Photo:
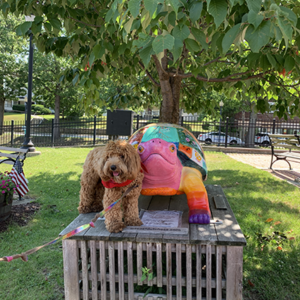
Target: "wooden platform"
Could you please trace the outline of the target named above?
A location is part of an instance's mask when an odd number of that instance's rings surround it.
[[[189,224],[189,234],[184,235],[139,233],[122,233],[112,234],[107,231],[103,220],[97,220],[95,227],[63,241],[65,300],[156,300],[242,300],[243,274],[243,247],[247,243],[230,207],[221,187],[216,185],[209,185],[205,187],[208,192],[212,216],[214,220],[222,220],[222,224],[197,225]],[[188,209],[185,195],[170,197],[140,197],[139,202],[140,209],[153,210],[182,210],[186,221],[188,216]],[[78,216],[60,235],[64,234],[83,224],[89,223],[94,216],[94,213]],[[141,280],[143,267],[148,267],[154,275],[152,279]],[[142,287],[144,291],[153,286],[157,290],[161,289],[161,294],[151,293],[144,297],[144,293],[139,292]]]
[[[245,238],[221,187],[217,185],[208,185],[206,188],[208,193],[211,211],[213,220],[221,220],[223,224],[198,225],[194,224],[190,224],[189,235],[148,234],[144,233],[135,234],[131,233],[110,233],[106,230],[105,225],[103,220],[98,220],[95,224],[95,228],[91,228],[84,232],[78,234],[70,239],[89,240],[120,241],[143,242],[148,242],[152,240],[163,243],[180,243],[222,245],[245,246],[246,242]],[[139,201],[139,208],[147,210],[178,210],[183,211],[183,220],[188,220],[188,208],[185,194],[176,196],[140,196]],[[59,235],[63,235],[79,226],[89,223],[96,213],[94,213],[80,215],[67,227]]]

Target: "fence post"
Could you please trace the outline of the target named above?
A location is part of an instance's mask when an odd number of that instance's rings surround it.
[[[137,119],[136,128],[137,131],[139,128],[139,117],[141,116],[137,115]]]
[[[11,146],[13,147],[14,140],[13,135],[14,137],[14,120],[11,120]]]
[[[181,125],[183,128],[184,123],[183,125],[184,121],[184,117],[182,116],[181,116]]]
[[[53,148],[54,146],[54,119],[52,119],[52,129],[51,142]]]
[[[95,145],[96,141],[96,115],[94,115],[94,124],[93,139],[93,145]]]
[[[228,130],[229,117],[226,117],[226,125],[225,140],[225,148],[227,148],[227,144]]]
[[[275,118],[273,118],[273,125],[272,134],[275,134]]]

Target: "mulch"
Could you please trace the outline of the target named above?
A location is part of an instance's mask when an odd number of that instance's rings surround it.
[[[32,203],[28,203],[19,205],[13,205],[11,211],[12,212],[9,218],[4,221],[0,222],[0,233],[6,231],[9,225],[13,223],[14,223],[20,226],[26,226],[32,217],[40,208],[40,204],[36,202],[30,202]]]

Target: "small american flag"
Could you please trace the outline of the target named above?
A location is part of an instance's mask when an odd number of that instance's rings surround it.
[[[23,172],[22,165],[19,159],[20,158],[17,158],[10,173],[11,174],[9,174],[16,186],[16,189],[20,196],[22,197],[29,191],[27,183],[29,183],[28,182]]]

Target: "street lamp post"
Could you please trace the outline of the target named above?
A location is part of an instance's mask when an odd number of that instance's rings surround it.
[[[220,142],[221,128],[221,122],[222,112],[222,108],[224,104],[222,100],[219,102],[220,110],[220,116],[219,129],[219,133],[218,146],[220,146]]]
[[[26,108],[27,112],[25,115],[25,127],[26,125],[25,139],[22,148],[29,149],[29,152],[34,152],[35,150],[34,146],[31,140],[30,133],[31,110],[32,92],[32,85],[33,65],[33,49],[34,51],[32,40],[33,36],[31,32],[30,34],[29,53],[29,65],[28,82],[28,86],[27,103]],[[25,16],[25,20],[28,22],[33,22],[35,17],[36,16],[30,15],[32,16]]]

